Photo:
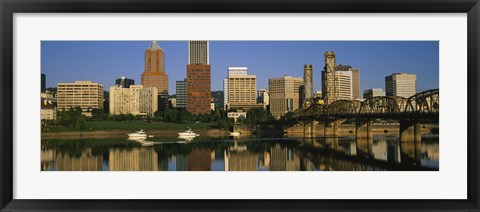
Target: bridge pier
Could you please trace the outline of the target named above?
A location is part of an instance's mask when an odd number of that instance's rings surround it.
[[[368,120],[357,119],[356,122],[356,138],[362,138],[360,139],[367,138],[373,138],[373,136],[372,125],[371,120],[367,119]]]
[[[303,125],[303,131],[304,137],[315,137],[316,131],[316,126],[318,123],[318,122],[314,120],[315,121],[308,122],[304,122],[300,123]]]
[[[336,119],[338,120],[330,121],[326,121],[324,125],[324,136],[335,137],[339,136],[339,131],[340,125],[347,119]]]
[[[400,120],[400,142],[421,142],[421,129],[420,124],[421,123],[412,121],[406,120]]]

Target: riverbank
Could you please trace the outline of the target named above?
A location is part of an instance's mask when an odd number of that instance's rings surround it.
[[[59,138],[67,139],[90,138],[128,138],[127,134],[134,132],[131,130],[100,130],[96,131],[81,131],[59,132],[42,132],[41,137],[43,139],[48,139]],[[215,137],[228,136],[229,132],[224,130],[214,129],[198,129],[194,131],[201,135],[206,135],[210,137]],[[178,136],[179,130],[160,130],[146,130],[147,134],[156,137],[174,137]]]
[[[153,123],[143,122],[107,121],[92,121],[87,123],[87,129],[82,130],[71,128],[67,128],[63,126],[56,126],[42,127],[41,137],[44,138],[99,138],[105,138],[109,137],[114,138],[126,137],[128,133],[131,133],[137,130],[144,129],[149,135],[158,136],[178,136],[178,132],[184,131],[188,128],[193,130],[197,133],[203,135],[207,135],[211,137],[220,136],[224,136],[229,134],[227,131],[218,129],[212,129],[213,125],[212,123],[176,123],[154,122]]]

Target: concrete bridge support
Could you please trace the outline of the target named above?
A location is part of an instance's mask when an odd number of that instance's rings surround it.
[[[371,138],[373,138],[373,132],[372,128],[373,128],[371,121],[372,120],[361,120],[357,119],[356,122],[356,138],[366,139]]]
[[[410,121],[404,120],[400,120],[400,142],[421,142],[421,127],[419,122]]]
[[[326,121],[324,125],[324,136],[327,137],[336,137],[340,135],[339,131],[340,127],[341,124],[347,120],[345,119],[337,119],[339,120],[330,121]]]
[[[319,122],[315,121],[316,120],[308,122],[304,122],[300,123],[303,125],[303,131],[304,137],[315,137],[316,133],[316,127],[318,123]]]

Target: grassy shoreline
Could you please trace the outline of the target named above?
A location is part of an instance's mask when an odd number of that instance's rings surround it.
[[[213,127],[214,123],[176,123],[154,122],[150,123],[146,122],[128,121],[88,121],[86,129],[82,130],[74,128],[69,128],[62,126],[54,126],[42,127],[42,133],[72,132],[87,132],[98,131],[119,130],[123,130],[134,131],[142,129],[147,130],[184,130],[188,128],[194,129],[209,129]]]
[[[41,136],[42,138],[54,138],[58,137],[71,138],[80,138],[84,137],[89,138],[99,138],[114,137],[116,138],[125,137],[127,133],[142,129],[146,131],[149,135],[160,136],[177,136],[177,133],[189,128],[195,131],[196,133],[212,135],[224,135],[227,131],[212,129],[214,123],[173,123],[155,122],[151,123],[143,122],[113,121],[92,121],[87,123],[87,129],[82,130],[71,128],[67,128],[63,126],[56,126],[42,127]]]

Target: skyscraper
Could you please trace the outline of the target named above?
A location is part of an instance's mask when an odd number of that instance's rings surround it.
[[[46,89],[46,75],[42,73],[41,74],[41,92],[44,92]]]
[[[407,98],[411,96],[416,94],[416,76],[415,74],[403,73],[395,73],[386,77],[385,78],[385,84],[386,96],[399,96]]]
[[[227,76],[224,80],[224,88],[223,86],[224,94],[224,103],[225,109],[228,109],[229,91],[229,83],[228,85],[230,75],[247,75],[247,70],[249,70],[245,67],[228,67]]]
[[[115,84],[117,86],[123,88],[128,88],[131,86],[129,85],[133,85],[135,84],[133,79],[129,79],[124,76],[123,76],[118,79],[116,79]]]
[[[352,73],[352,94],[354,99],[359,99],[361,98],[360,93],[360,69],[358,68],[351,68],[350,70]]]
[[[300,108],[300,88],[303,84],[303,78],[294,77],[290,76],[283,76],[285,77],[269,79],[270,103],[270,111],[275,118],[279,118],[289,112],[293,112],[295,110]]]
[[[228,108],[227,109],[228,101],[228,77],[226,78],[224,78],[223,84],[224,98],[223,107],[226,111]]]
[[[352,72],[352,93],[353,99],[359,99],[361,98],[360,93],[360,69],[358,68],[353,68],[349,65],[347,65],[337,64],[339,65],[335,65],[335,71],[348,71]]]
[[[325,67],[323,72],[322,70],[322,90],[323,98],[328,105],[338,100],[347,99],[360,99],[360,73],[358,68],[352,68],[351,66],[347,65],[336,64],[336,57],[335,52],[324,52],[325,60]]]
[[[322,71],[322,92],[326,103],[329,104],[337,100],[338,98],[337,82],[338,82],[337,76],[335,74],[336,56],[335,52],[331,52],[325,51],[324,56],[325,64],[324,71]]]
[[[191,65],[209,65],[209,41],[188,41],[188,64]]]
[[[350,71],[335,71],[335,76],[337,80],[337,92],[338,92],[337,96],[337,100],[348,100],[353,99],[353,94],[352,83],[353,85],[352,77],[353,73]]]
[[[372,89],[368,89],[364,91],[363,96],[364,99],[368,99],[374,97],[381,96],[385,96],[385,93],[382,89],[378,88],[374,88]]]
[[[267,89],[260,89],[258,90],[257,99],[257,103],[261,103],[263,107],[265,110],[269,110],[269,106],[270,100],[269,90]]]
[[[187,106],[187,80],[185,79],[181,81],[176,81],[176,107],[179,108],[186,108]]]
[[[187,110],[193,114],[206,114],[210,113],[211,109],[211,82],[210,65],[187,65]]]
[[[303,94],[305,95],[303,98],[304,102],[301,102],[302,106],[305,108],[310,106],[313,100],[313,68],[311,64],[309,65],[304,65],[304,90]]]
[[[159,99],[159,110],[164,110],[167,104],[168,100],[168,76],[165,72],[165,54],[163,50],[156,41],[153,41],[149,47],[145,51],[145,65],[143,74],[141,76],[141,83],[144,88],[152,87],[156,87],[158,91]]]
[[[187,110],[193,114],[205,114],[210,113],[211,105],[211,68],[209,64],[209,45],[208,41],[188,41],[188,54],[187,77]]]
[[[261,106],[256,104],[256,75],[248,75],[248,71],[247,67],[228,67],[228,84],[227,82],[228,90],[228,108],[245,109],[249,109],[253,107],[259,107]]]

